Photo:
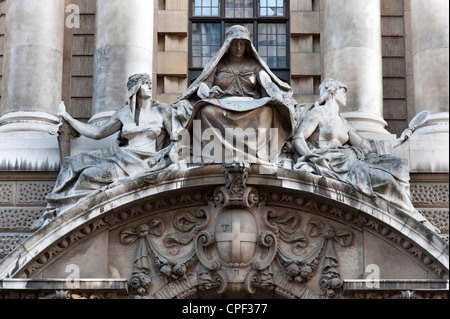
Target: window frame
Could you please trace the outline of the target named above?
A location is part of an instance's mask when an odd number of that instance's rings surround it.
[[[290,14],[289,10],[290,0],[283,0],[285,5],[284,16],[259,16],[259,5],[260,1],[253,1],[253,17],[249,18],[225,18],[225,0],[219,0],[219,16],[194,16],[194,0],[190,0],[189,3],[189,21],[188,30],[189,34],[188,39],[188,84],[192,83],[201,73],[204,67],[192,67],[192,27],[193,23],[220,23],[220,47],[223,43],[225,38],[225,27],[227,23],[238,24],[253,24],[253,44],[258,51],[258,23],[284,23],[286,26],[286,68],[270,68],[272,72],[285,82],[290,83],[290,20],[289,18]]]

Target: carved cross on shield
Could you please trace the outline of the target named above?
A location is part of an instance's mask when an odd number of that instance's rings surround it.
[[[255,253],[257,240],[257,227],[256,222],[252,214],[248,211],[244,209],[230,209],[223,212],[216,223],[215,232],[218,254],[222,261],[228,263],[247,263],[252,260]]]

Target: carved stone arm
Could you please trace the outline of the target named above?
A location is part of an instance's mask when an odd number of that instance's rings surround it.
[[[302,156],[307,154],[311,152],[303,136],[296,136],[292,141],[293,144],[297,152]]]
[[[349,124],[348,123],[349,130],[348,132],[350,144],[354,146],[357,146],[364,150],[365,150],[370,153],[376,153],[376,150],[370,142],[359,134],[354,127]]]
[[[101,125],[96,125],[84,123],[73,118],[71,115],[64,110],[57,114],[62,117],[72,128],[80,134],[89,138],[98,140],[109,136],[117,132],[121,127],[122,123],[119,118],[118,112],[115,113],[108,121]]]
[[[77,138],[81,135],[71,126],[69,124],[61,115],[59,124],[55,126],[55,130],[52,134],[58,134],[58,141],[60,153],[60,157],[61,163],[64,158],[70,155],[70,138]],[[65,107],[64,102],[61,101],[58,107],[58,114],[65,111]]]

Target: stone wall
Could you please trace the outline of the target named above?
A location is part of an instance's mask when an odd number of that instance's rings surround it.
[[[45,196],[50,193],[54,185],[56,174],[50,174],[9,174],[9,176],[2,174],[2,179],[0,182],[0,261],[9,253],[34,232],[31,228],[33,222],[40,217],[42,212],[46,205]]]
[[[5,35],[5,12],[6,0],[1,0],[0,3],[0,88],[2,83],[3,67],[3,57],[4,53],[3,51]],[[0,92],[0,104],[1,102],[1,98],[2,92]]]
[[[68,112],[78,119],[88,120],[92,115],[93,75],[93,70],[95,43],[95,9],[96,11],[95,1],[83,0],[78,0],[74,1],[66,1],[67,4],[74,3],[80,8],[79,27],[73,28],[65,28],[64,51],[63,88],[62,99],[67,107]],[[66,18],[71,13],[66,12]]]
[[[187,74],[188,66],[188,14],[189,2],[181,0],[162,0],[157,2],[156,29],[157,47],[154,62],[154,70],[153,78],[155,97],[158,101],[169,103],[178,96],[185,91],[188,86]]]
[[[448,176],[443,175],[439,176],[439,175],[432,176],[412,174],[411,187],[411,195],[414,206],[434,225],[441,230],[441,237],[448,242],[449,240],[449,189]],[[441,180],[436,181],[436,177],[440,177]],[[435,180],[430,182],[430,178]]]
[[[408,114],[407,105],[406,61],[407,53],[407,46],[405,36],[406,29],[404,11],[408,1],[396,0],[392,1],[388,0],[381,0],[381,21],[383,68],[383,78],[384,112],[383,116],[388,124],[388,129],[390,132],[399,135],[407,125],[407,118]]]
[[[317,99],[319,92],[318,88],[320,83],[321,71],[320,24],[320,7],[318,1],[306,0],[308,1],[290,1],[290,26],[291,36],[290,40],[291,58],[291,83],[294,93],[294,98],[300,103],[310,103]]]

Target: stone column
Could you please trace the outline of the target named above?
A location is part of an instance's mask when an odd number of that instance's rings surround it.
[[[449,169],[449,38],[449,0],[411,0],[411,21],[414,92],[415,114],[428,109],[431,114],[427,122],[415,132],[410,141],[410,158],[412,172],[444,172],[448,173]]]
[[[93,97],[92,116],[87,123],[96,124],[102,123],[109,119],[111,115],[127,102],[127,81],[129,76],[138,73],[148,73],[152,76],[153,68],[154,8],[154,1],[142,0],[96,0],[96,23],[93,86]],[[71,141],[71,154],[89,151],[109,146],[118,135],[114,135],[98,141],[82,137]]]
[[[333,78],[348,84],[348,98],[346,110],[342,110],[342,114],[349,120],[362,135],[371,137],[389,134],[384,128],[388,125],[383,118],[382,60],[380,13],[380,0],[322,0],[321,5],[321,14],[322,28],[321,32],[323,67],[322,72],[323,78]]]
[[[415,108],[416,114],[424,110],[431,111],[433,122],[447,122],[446,126],[439,126],[435,125],[427,127],[427,131],[432,131],[436,132],[445,129],[448,133],[449,91],[449,1],[445,0],[411,0],[411,15],[412,37],[414,86]]]
[[[138,73],[148,73],[152,76],[154,17],[154,1],[142,0],[97,0],[96,7],[96,26],[94,64],[93,116],[90,121],[95,121],[103,119],[126,103],[127,96],[127,89],[126,84],[129,76]]]
[[[55,115],[61,98],[61,88],[63,57],[64,13],[65,15],[64,1],[56,0],[15,0],[6,2],[6,30],[4,50],[1,115],[0,120],[0,169],[9,170],[55,170],[59,165],[59,159],[57,139],[56,135],[50,135],[48,131],[50,125],[58,124],[58,119]]]

